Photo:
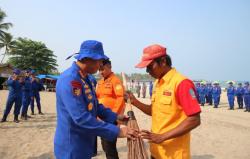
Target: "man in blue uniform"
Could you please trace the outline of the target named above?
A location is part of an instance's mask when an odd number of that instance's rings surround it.
[[[5,122],[7,121],[7,117],[10,112],[13,105],[15,102],[14,111],[14,122],[19,123],[18,116],[20,112],[20,108],[22,103],[22,93],[21,91],[22,85],[19,80],[19,78],[18,76],[20,75],[21,71],[17,69],[16,68],[13,72],[13,75],[7,80],[7,84],[9,88],[9,93],[7,101],[6,106],[3,117],[1,121],[1,122]]]
[[[27,115],[28,107],[30,103],[31,99],[31,86],[30,71],[32,70],[28,69],[25,71],[25,75],[23,83],[22,92],[22,110],[21,117],[22,119],[27,120],[27,119],[29,116]]]
[[[213,104],[212,93],[213,88],[210,82],[209,84],[208,82],[206,90],[207,100],[208,104],[211,105]]]
[[[119,135],[119,137],[130,137],[137,136],[137,132],[125,126],[120,128],[115,125],[118,116],[109,109],[98,103],[96,96],[95,90],[90,80],[89,75],[97,72],[102,64],[102,60],[107,58],[104,54],[102,43],[94,40],[89,40],[82,43],[78,55],[74,57],[78,60],[72,64],[72,66],[61,74],[57,82],[56,88],[57,112],[57,124],[54,142],[54,151],[57,159],[90,159],[93,154],[93,149],[96,136],[99,136],[113,142]],[[97,117],[102,120],[103,121],[97,120]]]
[[[149,88],[150,99],[152,97],[153,89],[153,83],[154,82],[150,81]]]
[[[234,87],[232,82],[229,82],[229,87],[227,89],[227,94],[229,105],[229,110],[234,110],[234,106],[235,92],[235,87]]]
[[[249,82],[245,82],[244,91],[244,101],[246,109],[245,112],[250,112],[250,89]]]
[[[43,114],[41,110],[40,97],[39,91],[41,91],[42,87],[41,83],[38,81],[35,75],[35,70],[32,70],[31,73],[31,114],[34,115],[35,115],[34,110],[34,100],[36,100],[37,108],[38,108],[38,112],[40,115],[44,115]]]
[[[200,91],[200,83],[198,81],[195,86],[196,88],[197,94],[197,98],[199,105],[201,103],[200,100],[200,95],[199,97]]]
[[[218,106],[220,102],[221,89],[219,85],[219,83],[215,82],[214,85],[212,92],[212,96],[214,101],[214,108],[218,108]]]
[[[244,88],[242,87],[242,83],[238,83],[238,86],[236,90],[237,101],[239,108],[239,109],[243,109],[243,102]]]
[[[204,106],[205,102],[206,91],[206,87],[204,83],[201,83],[201,87],[199,89],[199,98],[201,99],[199,99],[201,106]]]

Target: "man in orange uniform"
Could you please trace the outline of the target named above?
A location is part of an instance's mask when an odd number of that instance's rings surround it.
[[[109,107],[112,111],[118,114],[123,114],[124,112],[125,105],[124,98],[124,89],[122,83],[119,78],[115,76],[111,69],[112,68],[111,63],[112,62],[108,59],[103,61],[103,65],[100,69],[99,71],[103,78],[102,79],[98,81],[96,91],[97,97],[99,102],[102,103],[105,107]],[[116,147],[116,140],[112,142],[109,141],[103,138],[101,138],[102,147],[106,154],[106,158],[109,159],[119,159],[118,154]]]
[[[132,95],[132,93],[129,94],[131,101],[131,103],[148,115],[152,116],[152,126],[151,131],[143,130],[140,132],[141,137],[150,141],[150,148],[152,159],[190,159],[190,131],[195,128],[200,124],[200,113],[201,111],[196,96],[196,91],[193,82],[181,74],[174,68],[172,68],[172,64],[170,56],[167,53],[166,48],[159,45],[152,45],[144,48],[142,59],[140,63],[135,66],[138,68],[147,68],[146,70],[150,75],[156,79],[150,105],[143,104]]]

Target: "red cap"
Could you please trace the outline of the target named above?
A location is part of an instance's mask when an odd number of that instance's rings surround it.
[[[159,57],[163,56],[167,54],[166,48],[157,44],[153,44],[155,45],[151,45],[145,48],[144,47],[143,54],[140,64],[139,62],[135,67],[138,68],[142,68],[146,67],[155,59]]]

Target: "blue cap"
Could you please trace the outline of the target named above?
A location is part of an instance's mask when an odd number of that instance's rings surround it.
[[[14,74],[18,75],[22,72],[18,69],[14,69],[13,72]]]
[[[84,58],[90,58],[96,60],[103,59],[107,59],[109,58],[105,55],[104,54],[103,46],[101,42],[94,40],[86,40],[88,41],[84,41],[81,45],[80,50],[78,53],[79,54],[75,56],[75,59],[80,60]]]
[[[35,70],[31,70],[30,72],[31,74],[35,74]]]

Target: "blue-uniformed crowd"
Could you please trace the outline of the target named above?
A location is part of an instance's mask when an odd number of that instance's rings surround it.
[[[37,99],[36,100],[39,112],[42,116],[40,101],[39,91],[43,88],[42,84],[36,79],[34,70],[27,69],[25,72],[25,76],[23,77],[20,76],[21,72],[18,68],[13,70],[13,75],[7,79],[7,85],[9,89],[9,93],[4,112],[1,122],[6,122],[7,120],[8,115],[10,112],[12,108],[12,107],[14,103],[14,122],[18,123],[19,121],[18,117],[21,110],[21,118],[25,120],[32,117],[28,115],[27,114],[29,105],[31,104],[31,107],[32,115],[34,115],[34,101],[33,103],[35,97]]]
[[[238,87],[237,88],[232,84],[234,83],[230,81],[228,86],[226,89],[227,91],[227,95],[229,107],[229,110],[234,110],[234,106],[235,98],[237,99],[238,107],[239,109],[243,109],[243,108],[245,104],[245,112],[250,112],[250,89],[249,82],[245,82],[243,88],[242,83],[238,83]],[[218,82],[214,82],[213,85],[210,83],[205,84],[204,82],[199,83],[198,81],[196,84],[197,98],[202,107],[206,103],[208,103],[210,105],[214,104],[214,108],[218,108],[219,104],[220,104],[221,88]]]

